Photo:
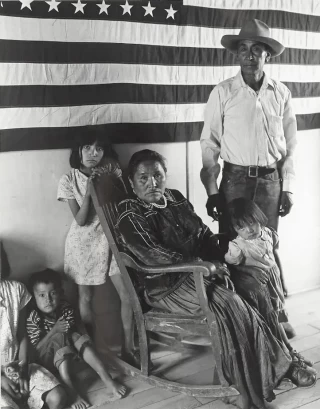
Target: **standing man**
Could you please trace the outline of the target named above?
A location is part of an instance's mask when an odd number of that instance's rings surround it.
[[[270,37],[269,27],[262,21],[254,19],[245,23],[238,35],[224,35],[221,40],[221,45],[237,56],[241,68],[237,75],[218,84],[211,93],[205,110],[204,125],[201,137],[201,143],[203,166],[200,176],[208,194],[207,207],[208,215],[219,221],[220,232],[226,232],[229,226],[228,215],[228,203],[238,197],[245,197],[255,201],[268,218],[268,226],[277,230],[279,215],[285,216],[290,212],[293,202],[292,197],[294,177],[293,157],[297,141],[296,136],[297,128],[296,119],[292,109],[291,94],[288,88],[280,82],[270,78],[263,71],[264,65],[273,57],[280,55],[284,50],[284,46]],[[220,172],[219,156],[224,160],[222,181],[218,190],[217,179]],[[285,295],[287,291],[282,277]]]

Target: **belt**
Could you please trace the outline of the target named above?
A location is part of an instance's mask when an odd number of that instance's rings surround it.
[[[273,173],[277,168],[277,164],[275,161],[272,165],[264,166],[244,166],[240,165],[232,164],[228,162],[224,162],[224,167],[223,169],[227,171],[243,172],[244,173],[249,177],[255,178],[260,177]]]

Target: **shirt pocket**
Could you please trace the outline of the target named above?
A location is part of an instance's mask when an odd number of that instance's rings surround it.
[[[272,115],[269,120],[269,135],[274,138],[280,138],[284,136],[283,125],[283,117],[281,116]]]

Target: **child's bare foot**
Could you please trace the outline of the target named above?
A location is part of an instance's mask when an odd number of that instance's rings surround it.
[[[84,399],[78,395],[78,396],[75,397],[74,401],[71,405],[71,408],[74,409],[86,409],[90,407],[91,405]]]
[[[119,399],[123,397],[124,396],[126,392],[126,388],[125,386],[120,384],[115,381],[112,381],[110,386],[113,393],[114,397]]]

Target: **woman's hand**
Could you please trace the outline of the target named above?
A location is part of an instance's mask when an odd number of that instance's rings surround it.
[[[214,272],[214,276],[218,276],[220,279],[224,279],[225,276],[230,276],[230,273],[226,264],[218,261],[213,261],[212,264],[214,264],[216,268],[216,271]]]
[[[9,395],[11,397],[15,399],[21,399],[20,389],[18,384],[14,383],[13,381],[9,379],[5,376],[1,376],[1,388],[6,391]]]

